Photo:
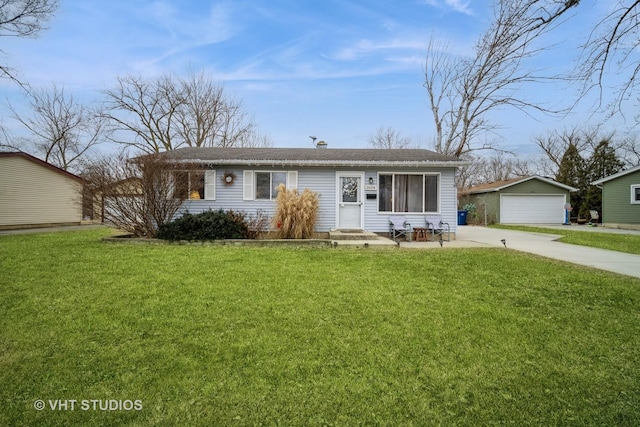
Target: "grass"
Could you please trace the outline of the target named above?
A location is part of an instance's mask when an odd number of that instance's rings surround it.
[[[316,249],[106,244],[99,240],[107,231],[88,231],[0,237],[0,425],[99,425],[416,425],[640,425],[640,280],[579,267],[513,251],[478,249],[412,251],[396,250]],[[141,400],[142,410],[81,410],[81,400]],[[50,410],[49,399],[78,400],[75,410]],[[46,402],[44,411],[33,409],[37,398]]]
[[[640,235],[630,234],[618,234],[594,232],[570,230],[570,227],[564,228],[549,228],[530,226],[492,225],[491,227],[511,230],[533,232],[561,235],[559,242],[604,249],[640,255]]]

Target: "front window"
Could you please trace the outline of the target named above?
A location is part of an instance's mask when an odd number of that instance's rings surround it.
[[[401,212],[414,213],[439,212],[438,199],[439,181],[439,175],[427,174],[379,174],[379,212]]]
[[[205,185],[205,174],[201,171],[174,171],[174,192],[173,194],[175,198],[188,199],[204,199],[205,197],[204,193]]]
[[[638,185],[632,185],[631,188],[631,203],[634,204],[640,204],[640,184],[636,184]]]
[[[255,192],[255,199],[260,200],[272,200],[276,198],[278,193],[278,187],[281,183],[286,186],[287,172],[255,172],[255,179],[256,183]]]

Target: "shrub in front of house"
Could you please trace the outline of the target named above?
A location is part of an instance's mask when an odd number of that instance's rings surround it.
[[[296,190],[287,190],[283,184],[279,184],[278,193],[276,200],[276,213],[272,220],[272,225],[277,231],[277,237],[285,239],[301,239],[312,238],[317,218],[319,207],[318,194],[306,188],[301,194]]]
[[[193,241],[199,241],[225,239],[240,239],[247,238],[249,231],[243,216],[235,212],[231,211],[226,212],[222,210],[213,211],[209,210],[196,215],[187,213],[169,223],[161,225],[158,230],[157,238],[172,241],[182,240]]]
[[[233,220],[246,226],[247,230],[244,237],[248,239],[256,239],[267,230],[270,219],[268,215],[262,210],[258,209],[255,214],[248,214],[243,211],[239,211],[229,210],[228,213],[233,219]]]

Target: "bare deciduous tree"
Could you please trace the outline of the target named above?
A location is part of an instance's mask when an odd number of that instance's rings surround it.
[[[45,22],[52,16],[56,9],[58,4],[57,0],[0,0],[0,37],[35,37],[43,30]],[[25,87],[16,76],[15,70],[8,65],[0,64],[0,76],[11,79],[18,83],[20,86]]]
[[[112,132],[111,141],[148,153],[155,153],[166,150],[170,150],[178,147],[181,143],[173,141],[176,134],[177,110],[184,101],[176,89],[172,78],[168,76],[162,76],[153,81],[133,76],[118,78],[118,86],[113,89],[106,90],[104,94],[107,98],[105,105],[104,116],[109,122],[109,127]]]
[[[602,19],[591,32],[589,37],[583,48],[583,57],[580,63],[579,74],[586,80],[585,93],[594,87],[599,89],[601,102],[605,102],[605,92],[610,94],[609,88],[605,88],[605,81],[610,67],[615,67],[616,74],[625,76],[622,85],[613,91],[614,99],[606,101],[612,113],[621,112],[622,104],[631,97],[635,103],[640,102],[636,90],[639,84],[640,62],[638,58],[638,49],[640,45],[640,0],[618,0],[610,3],[610,13]],[[640,116],[635,117],[636,122],[640,122]]]
[[[640,142],[636,139],[632,137],[628,137],[620,143],[618,148],[620,152],[620,156],[623,161],[627,167],[632,167],[640,165]]]
[[[535,41],[550,30],[558,19],[572,7],[578,4],[578,0],[497,0],[494,20],[476,44],[473,55],[469,57],[453,56],[449,51],[446,44],[438,44],[433,40],[429,43],[425,71],[425,82],[436,129],[435,149],[439,152],[459,157],[465,153],[489,147],[476,145],[475,140],[479,135],[495,131],[496,126],[487,119],[489,113],[503,107],[512,107],[525,111],[535,110],[552,112],[547,108],[518,97],[517,90],[524,84],[544,79],[523,66],[523,61],[541,52],[542,48],[535,46]]]
[[[272,147],[274,144],[272,140],[268,135],[253,130],[243,134],[241,138],[238,140],[234,146],[247,148],[254,147]]]
[[[545,135],[534,137],[534,143],[543,151],[543,157],[539,162],[538,167],[543,175],[550,176],[556,176],[566,152],[570,146],[575,146],[578,152],[588,157],[601,140],[613,140],[614,133],[602,134],[598,127],[593,127],[582,129],[575,127],[570,129],[566,129],[562,131],[552,131]]]
[[[95,206],[99,206],[103,213],[103,219],[119,229],[139,237],[154,237],[160,225],[170,222],[188,197],[188,192],[175,191],[176,188],[188,188],[189,175],[184,173],[173,173],[176,165],[158,156],[152,155],[131,159],[125,154],[114,156],[97,158],[82,174],[93,197]]]
[[[192,74],[183,80],[170,75],[164,75],[152,80],[130,76],[119,78],[117,87],[106,91],[105,117],[110,121],[113,141],[147,153],[157,153],[174,149],[184,146],[198,147],[211,146],[237,146],[252,140],[250,136],[255,135],[253,122],[244,110],[240,102],[226,96],[222,87],[216,85],[203,74]]]
[[[80,162],[97,144],[101,143],[105,132],[105,122],[95,110],[76,102],[72,96],[65,93],[64,89],[53,85],[51,89],[34,91],[30,92],[30,114],[21,113],[10,103],[6,104],[13,118],[17,120],[31,135],[27,140],[35,152],[47,162],[51,163],[65,170],[78,166]]]
[[[242,103],[227,96],[224,92],[223,87],[215,84],[202,73],[191,75],[185,79],[179,79],[179,85],[183,102],[178,109],[178,134],[185,145],[193,147],[212,147],[217,146],[224,147],[237,145],[239,141],[248,139],[248,134],[252,133],[254,125],[243,108]]]
[[[413,144],[410,138],[402,136],[401,132],[394,129],[390,126],[386,127],[382,126],[377,129],[376,133],[370,136],[368,142],[371,147],[381,149],[404,149],[411,148]]]
[[[511,154],[499,152],[491,156],[478,156],[466,155],[466,160],[472,161],[469,166],[464,167],[458,176],[458,187],[461,189],[485,183],[508,180],[517,177],[532,175],[529,161]]]

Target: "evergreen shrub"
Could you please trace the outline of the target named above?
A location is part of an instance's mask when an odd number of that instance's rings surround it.
[[[230,211],[226,212],[221,209],[214,211],[210,210],[195,215],[187,212],[180,217],[169,223],[161,225],[158,230],[157,238],[172,241],[182,240],[195,241],[201,241],[223,239],[240,239],[247,238],[249,231],[243,215],[236,212]]]

